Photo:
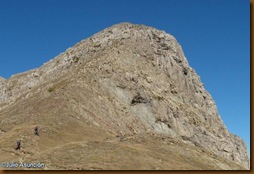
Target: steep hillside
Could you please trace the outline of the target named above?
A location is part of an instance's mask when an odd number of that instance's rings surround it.
[[[198,75],[189,65],[180,46],[174,37],[162,31],[147,26],[122,23],[108,28],[79,43],[37,69],[15,75],[8,79],[0,79],[0,154],[0,161],[9,161],[44,162],[47,169],[162,169],[166,170],[177,169],[249,169],[249,162],[246,146],[241,138],[228,132],[219,115],[214,101],[211,96],[205,89]],[[20,151],[14,151],[15,145],[17,139],[21,139],[22,147]],[[33,128],[37,124],[41,133],[39,137],[33,135]]]

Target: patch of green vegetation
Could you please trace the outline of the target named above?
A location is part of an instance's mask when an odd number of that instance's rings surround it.
[[[155,96],[156,99],[160,101],[165,99],[163,98],[165,97],[160,96]]]
[[[140,24],[136,24],[135,27],[138,29],[142,29],[143,27],[144,26]]]
[[[48,89],[48,93],[49,91],[50,93],[54,91],[55,89],[55,87],[51,87]]]
[[[64,87],[69,83],[67,82],[63,80],[63,81],[56,82],[53,86],[50,87],[47,91],[51,93],[52,92],[58,89],[64,89]]]
[[[99,43],[95,43],[94,42],[93,47],[100,47],[102,45]]]
[[[79,61],[79,57],[75,57],[77,56],[73,57],[73,62],[76,63]]]

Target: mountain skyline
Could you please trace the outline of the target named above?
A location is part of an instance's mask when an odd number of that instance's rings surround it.
[[[78,43],[37,69],[15,75],[7,80],[1,79],[0,86],[0,145],[1,160],[34,162],[39,161],[45,169],[59,169],[74,170],[99,169],[103,170],[132,169],[158,170],[163,169],[171,170],[178,169],[184,170],[197,169],[206,170],[210,169],[233,170],[249,169],[250,163],[245,142],[240,137],[233,134],[226,128],[219,114],[214,100],[205,87],[196,71],[190,66],[181,46],[173,36],[165,32],[145,25],[135,24],[125,22],[111,26]],[[23,145],[14,150],[12,145],[17,137]],[[40,130],[36,137],[30,130],[35,126]],[[193,165],[188,165],[190,160]],[[148,157],[146,162],[144,156]],[[139,166],[135,160],[139,162]]]
[[[15,74],[39,67],[44,63],[56,56],[79,41],[113,24],[120,22],[127,21],[135,23],[146,24],[166,31],[173,34],[182,46],[190,64],[197,72],[200,76],[206,88],[212,95],[218,107],[219,112],[224,122],[230,131],[240,136],[246,141],[249,152],[250,146],[250,97],[249,52],[250,54],[249,39],[249,1],[210,1],[206,2],[200,1],[141,1],[137,2],[131,1],[112,1],[108,2],[98,1],[60,1],[62,3],[49,1],[26,1],[22,2],[13,0],[8,2],[0,1],[0,20],[2,24],[0,31],[0,44],[1,48],[0,59],[2,63],[0,65],[0,76],[7,78]]]

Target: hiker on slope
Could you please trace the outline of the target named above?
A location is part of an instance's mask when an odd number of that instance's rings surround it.
[[[17,143],[15,151],[16,150],[20,150],[21,146],[21,140],[18,140]]]
[[[37,125],[34,129],[34,134],[37,136],[39,136],[38,130],[38,126]]]

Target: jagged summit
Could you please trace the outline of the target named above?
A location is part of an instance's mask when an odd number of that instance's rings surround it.
[[[137,30],[151,28],[152,30],[152,27],[146,25],[140,24],[136,24],[129,22],[120,22],[122,23],[118,23],[108,27],[105,29],[103,30],[111,30],[115,28],[122,29],[130,29],[128,30],[132,29]]]
[[[178,156],[187,155],[194,162],[192,166],[186,166],[181,168],[188,169],[240,169],[249,167],[249,162],[246,146],[242,139],[232,134],[227,130],[220,117],[214,101],[209,93],[205,90],[204,86],[196,72],[190,67],[180,45],[172,35],[148,26],[126,23],[120,23],[104,30],[78,43],[39,68],[13,76],[0,85],[0,120],[4,120],[0,124],[0,145],[7,157],[11,151],[10,144],[20,133],[25,144],[25,150],[34,155],[34,158],[44,160],[49,159],[50,169],[56,169],[60,165],[55,162],[60,161],[64,164],[77,160],[79,166],[86,165],[87,170],[92,168],[94,153],[99,153],[96,149],[104,149],[104,154],[97,155],[97,163],[101,162],[99,166],[107,164],[103,169],[122,169],[118,155],[131,170],[134,164],[125,163],[135,157],[138,162],[140,157],[148,156],[151,161],[147,161],[135,167],[152,164],[145,169],[150,169],[152,165],[157,164],[155,159],[161,158],[168,162],[158,164],[162,169],[179,169],[176,164],[183,163],[188,163]],[[36,124],[43,128],[43,141],[39,143],[35,141],[30,142],[31,136],[28,128]],[[68,152],[69,157],[57,159],[48,152],[54,152],[56,147],[59,157]],[[174,153],[178,163],[171,166],[170,158]],[[105,151],[116,156],[104,158]],[[82,160],[73,154],[77,152],[79,157],[82,151],[87,154],[81,154]],[[22,158],[31,159],[30,155],[25,154]],[[68,148],[74,150],[69,153]],[[162,154],[158,158],[155,154]],[[198,161],[202,155],[202,162]],[[131,157],[125,154],[132,154]],[[164,157],[165,153],[169,155]],[[94,141],[98,141],[97,145]]]
[[[122,23],[115,24],[107,28],[132,28],[137,25],[146,27],[148,26],[138,24],[134,24],[130,22],[120,22]]]

